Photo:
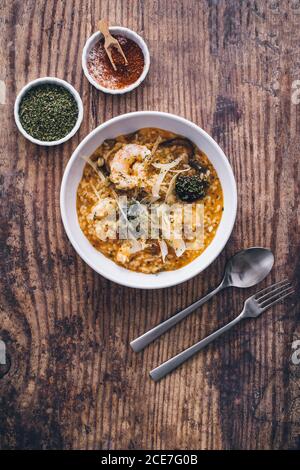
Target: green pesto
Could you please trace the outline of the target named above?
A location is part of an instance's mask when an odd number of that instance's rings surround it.
[[[191,202],[202,198],[206,195],[206,191],[209,185],[208,181],[206,179],[202,179],[197,175],[190,176],[186,175],[179,175],[176,180],[175,187],[175,191],[177,196],[183,201],[187,202]]]

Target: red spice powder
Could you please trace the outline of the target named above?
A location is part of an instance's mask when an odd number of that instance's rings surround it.
[[[123,50],[129,64],[125,65],[122,55],[114,48],[111,49],[113,59],[117,68],[116,72],[112,66],[104,48],[104,39],[102,38],[90,51],[87,63],[87,67],[90,74],[97,83],[106,88],[115,89],[125,88],[135,82],[139,78],[143,71],[144,67],[144,56],[140,47],[132,40],[123,36],[115,35],[114,37],[118,40]]]

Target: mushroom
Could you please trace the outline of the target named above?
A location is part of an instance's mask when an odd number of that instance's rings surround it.
[[[206,170],[198,160],[196,154],[196,148],[195,144],[188,139],[184,137],[176,137],[164,141],[159,144],[162,147],[179,146],[184,147],[187,149],[188,157],[188,161],[191,167],[192,167],[201,173],[205,173],[207,171]]]

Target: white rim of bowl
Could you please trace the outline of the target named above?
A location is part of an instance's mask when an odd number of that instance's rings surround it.
[[[14,106],[14,115],[15,121],[19,131],[22,133],[25,138],[34,143],[41,146],[53,146],[61,144],[65,142],[75,135],[79,128],[82,122],[83,118],[83,104],[80,95],[72,85],[66,81],[55,77],[47,77],[49,76],[36,79],[30,82],[23,87],[17,96]],[[48,83],[55,84],[62,86],[67,89],[74,97],[78,107],[78,117],[75,125],[71,131],[64,137],[58,140],[54,141],[42,141],[33,137],[25,131],[20,121],[19,114],[19,109],[20,103],[23,97],[29,90],[39,85]]]
[[[143,81],[147,75],[149,70],[150,64],[150,55],[148,47],[146,43],[143,38],[134,31],[128,28],[124,27],[114,26],[109,27],[110,32],[115,33],[125,33],[129,33],[130,36],[133,36],[133,39],[142,50],[144,57],[144,68],[142,73],[138,79],[132,84],[124,88],[118,89],[112,89],[104,87],[94,80],[90,74],[87,68],[87,60],[88,54],[90,50],[91,44],[94,40],[97,37],[101,38],[102,34],[98,31],[88,38],[83,49],[82,56],[82,67],[85,75],[89,82],[97,89],[105,93],[112,94],[123,94],[131,91],[139,86]]]
[[[115,283],[126,287],[151,290],[170,287],[181,284],[189,280],[202,272],[210,266],[223,250],[227,243],[231,235],[236,220],[237,208],[237,188],[235,179],[232,168],[224,152],[214,139],[205,131],[197,125],[185,118],[175,115],[171,113],[154,111],[136,111],[117,116],[101,124],[86,136],[74,151],[66,166],[61,183],[60,198],[60,208],[63,225],[70,242],[77,253],[88,266],[103,277]],[[232,189],[234,205],[231,208],[231,222],[228,228],[228,235],[224,239],[216,253],[204,265],[197,273],[187,274],[182,279],[177,282],[165,282],[159,286],[137,286],[130,283],[126,282],[126,277],[120,282],[105,272],[105,269],[101,269],[101,264],[95,268],[84,254],[72,233],[69,229],[67,221],[67,213],[64,201],[64,196],[67,179],[73,163],[76,159],[81,149],[91,137],[97,133],[100,127],[103,129],[116,122],[130,116],[149,115],[156,114],[162,116],[170,116],[177,121],[182,122],[191,126],[209,140],[214,147],[221,153],[224,158],[224,164],[227,168],[230,178],[230,182]]]

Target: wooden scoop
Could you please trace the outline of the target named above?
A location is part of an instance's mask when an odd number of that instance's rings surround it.
[[[122,48],[117,40],[110,34],[107,21],[103,19],[99,21],[98,25],[99,31],[103,34],[104,38],[104,48],[115,71],[117,70],[117,68],[113,60],[111,52],[111,48],[115,47],[122,56],[126,65],[128,64],[128,62]]]

